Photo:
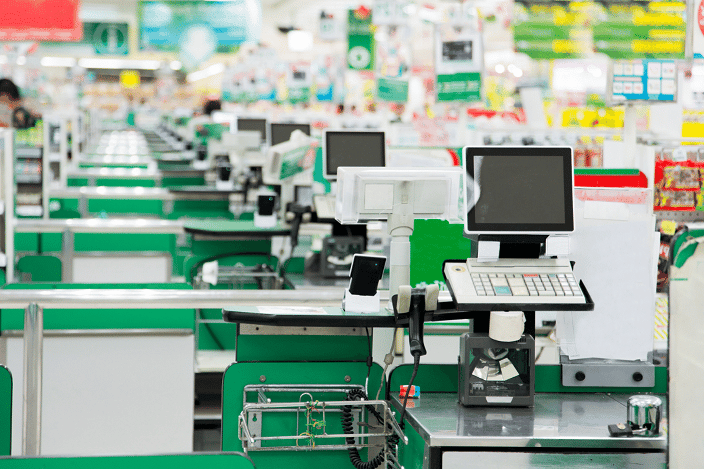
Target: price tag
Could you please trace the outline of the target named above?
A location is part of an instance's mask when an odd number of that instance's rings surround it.
[[[661,223],[661,231],[662,233],[670,236],[674,236],[676,232],[677,227],[677,223],[675,221],[667,220],[663,220]]]

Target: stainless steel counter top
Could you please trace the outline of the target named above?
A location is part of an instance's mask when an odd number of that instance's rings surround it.
[[[626,421],[626,396],[602,394],[556,394],[540,393],[535,395],[535,406],[531,408],[485,407],[463,407],[457,401],[457,396],[453,394],[425,393],[421,392],[421,398],[413,401],[414,406],[407,409],[407,420],[430,447],[482,448],[488,450],[500,448],[558,448],[618,450],[627,451],[666,451],[667,441],[665,434],[655,438],[638,437],[624,438],[610,437],[607,425]],[[392,403],[400,410],[402,406],[397,397],[392,397]]]

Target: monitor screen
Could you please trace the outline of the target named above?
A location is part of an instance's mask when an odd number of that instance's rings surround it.
[[[271,146],[276,145],[288,141],[292,132],[295,130],[300,130],[307,135],[310,136],[311,132],[311,128],[309,124],[280,123],[272,123],[270,127]]]
[[[494,146],[490,147],[465,147],[464,152],[464,164],[467,172],[466,223],[465,234],[547,234],[574,231],[572,149],[568,147],[510,147]]]
[[[338,167],[385,167],[385,132],[373,131],[326,131],[324,139],[324,159],[323,157],[325,177],[330,180],[336,180]]]
[[[256,131],[260,132],[262,142],[266,141],[266,130],[267,124],[266,119],[260,118],[237,118],[237,131]]]

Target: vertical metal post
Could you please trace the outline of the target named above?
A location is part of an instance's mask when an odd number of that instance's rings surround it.
[[[24,377],[23,400],[23,431],[22,452],[23,456],[39,456],[41,451],[41,420],[42,386],[43,338],[43,309],[33,302],[25,310],[24,333]]]
[[[74,233],[70,228],[66,228],[62,234],[62,253],[61,257],[62,265],[62,282],[68,283],[73,282],[73,271],[74,249]]]

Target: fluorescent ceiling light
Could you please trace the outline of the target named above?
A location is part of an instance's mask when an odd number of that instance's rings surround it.
[[[25,56],[19,56],[16,61],[17,65],[18,65],[22,66],[26,64],[27,60]]]
[[[186,78],[188,82],[193,82],[201,80],[221,73],[225,70],[225,66],[221,63],[217,63],[208,67],[205,69],[190,73]]]
[[[175,71],[181,70],[182,66],[182,62],[178,61],[179,60],[175,60],[170,62],[170,68]]]
[[[158,70],[161,66],[161,61],[157,60],[135,60],[92,58],[83,58],[78,61],[78,65],[87,69],[124,69],[147,70]]]
[[[45,67],[73,67],[76,63],[76,59],[71,57],[47,57],[49,56],[41,58],[40,64]]]

